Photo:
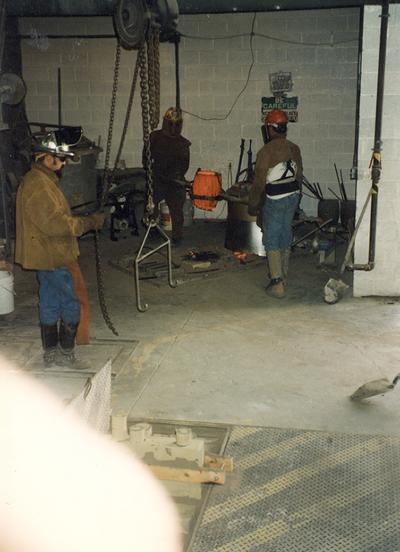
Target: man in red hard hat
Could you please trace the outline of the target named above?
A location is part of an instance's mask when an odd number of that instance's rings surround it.
[[[267,114],[265,121],[267,132],[268,141],[257,154],[255,169],[255,176],[249,196],[249,214],[255,216],[262,215],[263,243],[266,251],[271,280],[268,289],[270,294],[277,298],[285,297],[285,285],[287,276],[292,238],[292,223],[300,198],[300,183],[302,179],[303,168],[301,154],[299,147],[287,139],[287,128],[288,118],[286,113],[282,110],[274,109]]]

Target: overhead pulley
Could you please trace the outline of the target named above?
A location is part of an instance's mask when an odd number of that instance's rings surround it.
[[[26,87],[24,82],[21,77],[13,73],[2,73],[0,76],[0,103],[4,103],[8,105],[16,105],[20,103],[24,98],[26,93]]]
[[[160,41],[170,41],[176,34],[179,11],[177,0],[117,0],[115,5],[113,21],[116,34],[123,48],[130,50],[135,49],[139,49],[146,35],[149,26],[157,26],[160,30]]]

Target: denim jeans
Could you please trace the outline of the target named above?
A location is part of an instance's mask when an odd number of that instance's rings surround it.
[[[80,319],[80,303],[74,289],[74,285],[71,273],[65,268],[59,268],[51,271],[38,271],[37,276],[39,283],[39,316],[41,324],[46,325],[54,325],[61,319],[66,323],[78,324]]]
[[[272,251],[290,248],[293,240],[292,223],[299,202],[300,196],[298,193],[294,193],[281,199],[271,199],[267,197],[263,207],[263,244],[266,251]]]

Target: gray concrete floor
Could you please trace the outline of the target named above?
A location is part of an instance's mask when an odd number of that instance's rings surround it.
[[[143,300],[149,303],[148,312],[140,313],[136,310],[133,277],[109,266],[106,262],[134,252],[140,242],[134,237],[114,243],[105,234],[102,238],[106,290],[110,313],[122,339],[138,340],[139,344],[113,382],[113,403],[115,411],[128,413],[131,418],[149,418],[320,430],[360,433],[400,434],[398,419],[400,412],[399,390],[357,405],[347,398],[361,383],[384,376],[391,378],[397,373],[400,354],[399,330],[400,324],[400,304],[397,299],[379,298],[353,299],[350,294],[334,306],[323,303],[323,287],[333,271],[317,266],[317,257],[300,249],[292,255],[288,296],[282,300],[272,299],[265,294],[265,263],[257,261],[241,267],[223,247],[225,226],[222,222],[197,222],[186,231],[185,243],[173,252],[177,262],[193,244],[204,251],[217,247],[224,256],[225,267],[208,275],[190,275],[175,289],[170,289],[163,277],[142,282]],[[34,274],[16,269],[16,308],[14,313],[0,317],[0,330],[6,327],[17,335],[37,332],[38,344],[36,283]],[[92,334],[97,338],[114,338],[103,322],[97,303],[92,239],[81,239],[81,265],[87,281],[92,305]]]

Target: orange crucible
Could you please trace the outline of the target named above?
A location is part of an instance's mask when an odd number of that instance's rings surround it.
[[[221,174],[211,170],[205,170],[199,169],[196,174],[193,182],[192,189],[193,202],[194,206],[202,210],[211,211],[215,208],[218,202],[218,196],[220,196],[222,189]]]

